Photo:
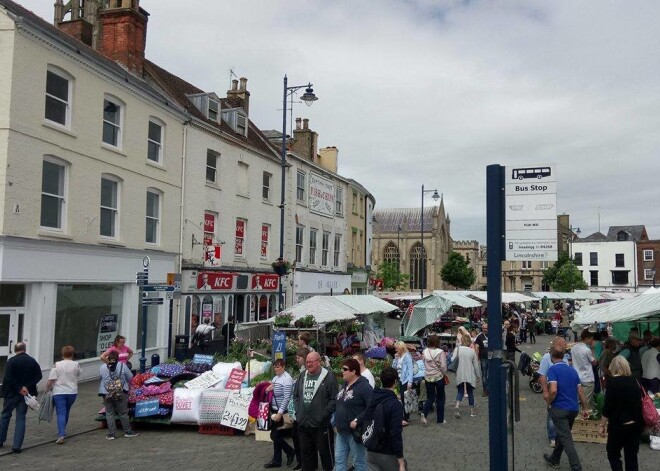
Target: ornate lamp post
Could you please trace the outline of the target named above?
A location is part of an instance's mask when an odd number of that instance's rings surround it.
[[[420,293],[420,299],[424,298],[423,297],[424,288],[426,281],[425,271],[424,269],[426,265],[426,258],[423,241],[424,239],[424,198],[425,194],[429,193],[433,193],[432,197],[434,201],[436,201],[441,198],[437,190],[425,190],[422,183],[421,192],[421,223],[420,238],[421,244],[420,263],[418,273],[419,271]]]
[[[288,79],[285,74],[283,82],[282,131],[281,158],[281,201],[279,206],[280,210],[280,230],[279,253],[279,259],[284,261],[284,241],[285,219],[285,197],[286,153],[287,136],[286,132],[287,126],[287,120],[286,116],[287,108],[287,98],[299,89],[306,88],[305,93],[299,98],[309,106],[318,99],[315,95],[311,84],[296,86],[288,86]],[[282,279],[282,274],[279,278],[278,305],[278,311],[283,311],[284,305]]]

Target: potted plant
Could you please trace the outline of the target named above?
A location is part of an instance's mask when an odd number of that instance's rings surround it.
[[[278,276],[283,276],[289,273],[291,269],[291,263],[286,260],[282,258],[278,258],[276,261],[271,264],[274,271]]]
[[[312,314],[301,317],[294,322],[294,326],[297,327],[302,328],[306,328],[313,327],[316,323],[315,317]]]
[[[289,327],[293,319],[293,315],[288,313],[286,314],[280,314],[276,315],[274,319],[273,324],[275,327]]]

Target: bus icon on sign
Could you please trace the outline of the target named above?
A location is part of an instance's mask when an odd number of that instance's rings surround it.
[[[512,179],[516,179],[520,180],[534,178],[540,179],[544,177],[548,177],[551,176],[551,167],[533,167],[531,168],[518,168],[512,170]]]

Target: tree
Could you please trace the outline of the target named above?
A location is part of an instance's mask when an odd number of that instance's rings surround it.
[[[577,289],[588,289],[587,283],[584,280],[578,268],[569,260],[558,269],[556,276],[551,286],[554,291],[571,292]]]
[[[390,291],[404,288],[408,283],[409,275],[401,273],[399,269],[399,264],[395,261],[384,261],[379,267],[376,276],[376,278],[383,280],[383,289]]]
[[[442,268],[440,273],[442,280],[457,288],[468,289],[476,282],[476,276],[474,270],[470,267],[464,257],[460,254],[456,252],[450,252],[448,261]]]
[[[566,252],[560,253],[558,259],[553,266],[545,270],[543,278],[542,283],[547,286],[552,286],[556,282],[557,274],[560,268],[565,264],[571,260]]]

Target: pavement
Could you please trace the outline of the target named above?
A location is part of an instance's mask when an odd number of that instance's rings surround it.
[[[120,432],[114,441],[105,440],[106,433],[94,419],[101,406],[101,399],[96,395],[98,382],[81,383],[78,398],[72,409],[65,444],[56,446],[56,423],[37,422],[36,412],[29,411],[26,437],[21,455],[10,453],[14,421],[10,425],[10,433],[4,448],[0,448],[0,470],[22,469],[56,470],[69,469],[132,471],[162,468],[170,470],[261,470],[272,454],[272,443],[255,441],[255,436],[223,436],[198,434],[195,426],[155,426],[137,425],[135,430],[141,434],[135,438],[124,438]],[[442,470],[488,470],[489,457],[488,444],[488,399],[476,394],[477,416],[471,419],[465,400],[461,408],[462,416],[459,420],[453,417],[452,402],[456,393],[454,377],[447,389],[446,424],[434,424],[435,415],[431,414],[428,427],[422,426],[418,415],[412,415],[412,424],[404,429],[404,452],[411,471]],[[532,392],[523,376],[521,383],[521,421],[515,424],[515,457],[509,460],[509,469],[542,470],[550,469],[543,463],[542,454],[551,452],[545,430],[545,409],[541,396]],[[604,444],[576,443],[584,471],[609,469]],[[641,444],[639,453],[640,469],[656,469],[659,454],[650,449],[648,444]],[[524,344],[521,349],[530,353],[545,350],[551,337],[539,336],[537,345]],[[568,463],[564,455],[559,469],[570,470]],[[511,455],[511,438],[509,434],[509,452]]]

